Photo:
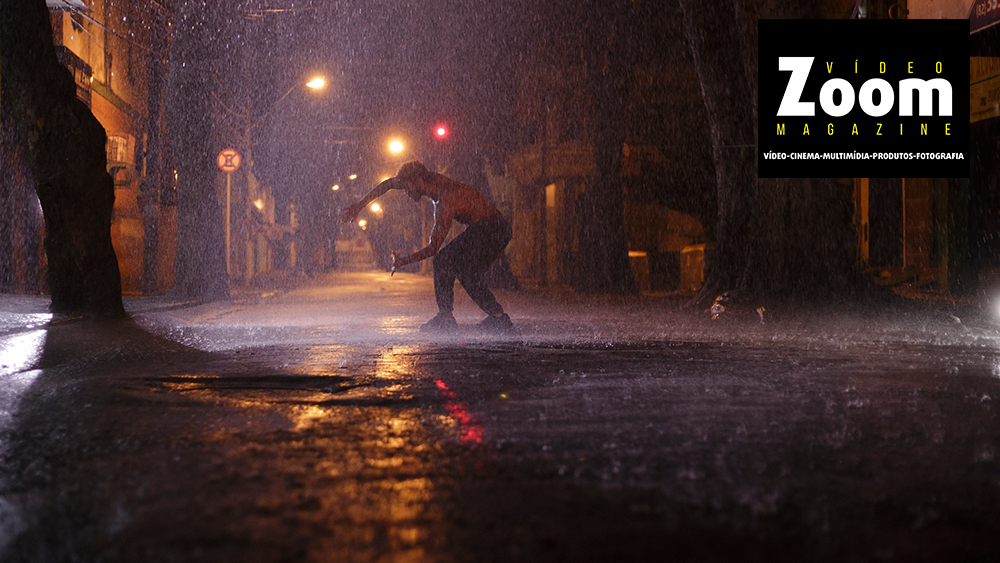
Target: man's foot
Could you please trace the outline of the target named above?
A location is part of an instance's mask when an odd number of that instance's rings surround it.
[[[480,331],[502,335],[513,335],[518,334],[513,323],[507,313],[500,316],[489,315],[476,326]]]
[[[435,333],[453,333],[457,331],[458,327],[457,322],[451,313],[439,313],[434,317],[419,327],[420,332]]]

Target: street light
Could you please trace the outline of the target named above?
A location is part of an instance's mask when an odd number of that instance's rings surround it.
[[[322,76],[318,76],[305,83],[296,83],[267,110],[258,120],[262,120],[271,114],[277,106],[297,88],[302,85],[314,90],[318,90],[324,88],[326,84],[325,80]]]
[[[388,150],[392,153],[397,155],[401,153],[405,150],[405,146],[402,141],[396,139],[392,139],[388,144]]]
[[[250,205],[262,208],[264,202],[251,201],[249,191],[250,184],[249,179],[253,169],[252,142],[252,133],[255,127],[263,121],[298,87],[304,85],[310,89],[317,90],[325,87],[326,81],[322,76],[316,76],[307,82],[296,82],[262,114],[258,116],[253,116],[250,103],[246,103],[244,114],[230,108],[219,96],[214,89],[211,93],[221,108],[242,121],[242,131],[244,147],[244,159],[246,163],[247,177],[247,195],[246,208],[243,213],[243,220],[250,223]],[[226,254],[227,272],[231,272],[230,266],[231,252],[229,243],[230,237],[230,227],[229,220],[231,204],[231,187],[227,181],[225,218],[226,216]],[[248,282],[253,275],[251,241],[246,239],[247,249],[247,265],[246,278]],[[227,90],[223,84],[216,79],[217,84],[223,91]],[[236,100],[237,96],[228,91],[229,98]]]

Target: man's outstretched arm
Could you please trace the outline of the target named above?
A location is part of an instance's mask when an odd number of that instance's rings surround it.
[[[360,200],[349,206],[341,211],[340,218],[342,222],[350,222],[356,217],[361,210],[386,193],[391,189],[395,189],[399,187],[396,178],[390,178],[381,182],[373,188]]]

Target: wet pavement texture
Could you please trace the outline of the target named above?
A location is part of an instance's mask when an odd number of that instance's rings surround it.
[[[602,298],[517,291],[499,295],[522,334],[498,339],[471,330],[480,317],[461,291],[456,315],[464,330],[454,338],[422,335],[416,327],[435,313],[429,278],[372,273],[316,277],[290,289],[239,293],[234,303],[183,304],[165,298],[128,300],[131,322],[103,324],[81,319],[51,319],[45,298],[0,296],[0,561],[941,561],[996,561],[1000,553],[1000,347],[1000,333],[982,308],[975,314],[922,306],[880,312],[785,310],[756,323],[752,316],[715,321],[676,298]]]

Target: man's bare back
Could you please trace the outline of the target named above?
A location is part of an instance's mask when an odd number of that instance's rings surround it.
[[[463,183],[453,180],[437,173],[432,180],[425,182],[426,189],[425,194],[436,204],[436,213],[440,216],[446,217],[467,225],[474,223],[499,213],[496,207],[485,197],[475,189]]]

